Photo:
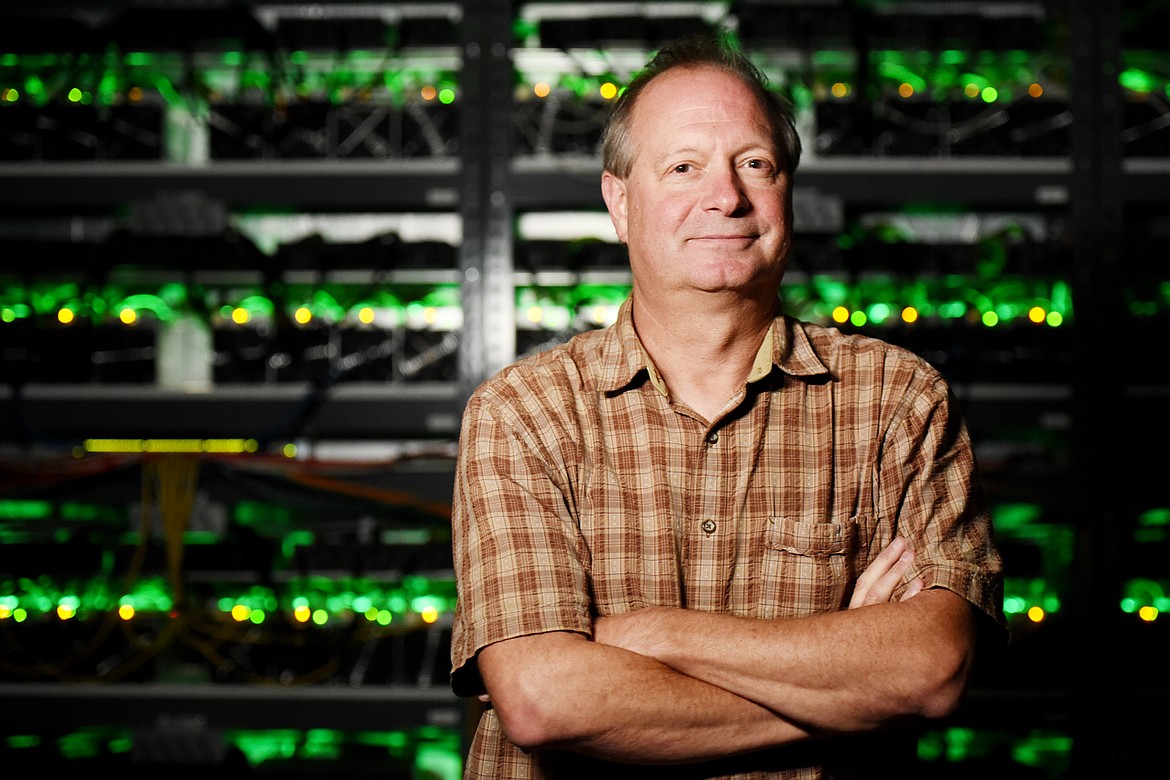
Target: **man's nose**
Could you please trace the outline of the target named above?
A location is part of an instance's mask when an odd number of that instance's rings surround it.
[[[734,166],[727,165],[723,166],[713,166],[708,169],[708,174],[705,181],[704,204],[705,209],[718,211],[728,215],[737,213],[747,208],[748,202],[743,182]]]

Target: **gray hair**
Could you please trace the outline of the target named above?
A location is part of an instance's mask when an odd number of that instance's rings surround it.
[[[726,38],[717,33],[679,40],[664,46],[632,80],[617,99],[602,138],[602,163],[605,170],[620,178],[626,178],[632,170],[634,152],[630,135],[633,111],[638,98],[652,80],[670,70],[688,67],[713,67],[741,79],[756,95],[768,116],[776,148],[783,153],[782,165],[790,176],[796,171],[801,153],[801,142],[796,130],[794,111],[789,101],[771,86],[763,72]]]

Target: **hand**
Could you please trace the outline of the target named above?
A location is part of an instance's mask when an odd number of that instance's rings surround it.
[[[859,577],[849,605],[849,609],[890,601],[895,590],[913,564],[914,552],[909,546],[905,538],[899,536],[894,539],[874,560]],[[908,588],[898,601],[905,601],[917,595],[925,587],[922,578],[917,578],[910,583]]]

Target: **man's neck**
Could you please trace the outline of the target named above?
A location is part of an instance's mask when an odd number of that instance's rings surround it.
[[[744,386],[761,343],[776,313],[776,301],[751,301],[736,297],[710,294],[697,296],[685,302],[666,305],[640,298],[635,291],[633,302],[634,325],[642,343],[674,399],[691,407],[709,421],[717,417],[732,397]]]

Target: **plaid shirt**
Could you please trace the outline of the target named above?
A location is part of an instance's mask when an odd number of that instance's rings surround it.
[[[454,496],[454,540],[458,601],[452,640],[452,687],[461,696],[483,691],[474,656],[483,646],[516,636],[563,630],[590,635],[593,616],[668,605],[772,620],[846,608],[857,577],[897,533],[906,536],[916,553],[914,575],[960,595],[1002,624],[1002,567],[979,492],[968,434],[944,379],[922,359],[883,342],[777,316],[743,389],[710,424],[681,404],[674,404],[634,332],[628,299],[616,324],[520,361],[480,386],[465,408]],[[490,708],[482,717],[468,760],[467,777],[516,778],[622,775],[621,769],[573,755],[527,755],[507,742]],[[813,778],[854,775],[847,769],[820,766],[850,752],[807,744],[689,768],[672,767],[663,777]],[[630,777],[656,776],[641,766]]]

